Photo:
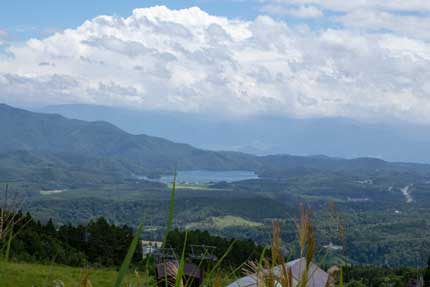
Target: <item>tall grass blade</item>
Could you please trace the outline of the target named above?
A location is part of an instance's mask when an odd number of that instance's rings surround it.
[[[172,184],[171,196],[169,206],[169,210],[167,227],[165,237],[163,243],[163,247],[167,247],[166,246],[168,235],[171,230],[172,225],[173,221],[174,205],[175,198],[176,184],[176,180],[177,174],[175,169],[174,174],[174,178]]]
[[[233,241],[230,245],[226,251],[222,256],[217,262],[214,267],[210,270],[208,274],[208,278],[211,278],[212,275],[217,269],[221,264],[222,262],[225,258],[231,251],[233,247],[236,242],[237,241]]]
[[[187,241],[188,233],[186,230],[185,235],[184,244],[181,256],[180,261],[177,272],[175,284],[175,287],[182,287],[183,285],[183,279],[185,264],[185,254]]]
[[[115,282],[113,286],[116,287],[120,287],[122,283],[128,272],[129,266],[131,262],[132,258],[137,247],[139,242],[140,236],[142,232],[144,224],[143,225],[143,221],[138,227],[136,232],[130,245],[126,256],[122,264],[118,274]]]
[[[234,268],[230,267],[231,271],[228,276],[230,279],[230,277],[238,279],[239,277],[237,273],[241,271],[245,270],[245,268],[249,267],[250,263],[249,260],[242,262],[238,267]]]
[[[263,249],[262,253],[261,254],[258,262],[258,266],[262,266],[264,258],[265,258],[265,254],[267,250],[267,249],[266,245]]]
[[[198,267],[198,270],[201,270],[202,266],[203,262],[204,264],[205,259],[204,259],[208,254],[208,250],[205,250],[205,251],[197,267]],[[185,286],[186,287],[190,286],[192,285],[194,281],[194,277],[193,276],[189,276],[191,277],[186,281]]]
[[[9,237],[7,242],[5,254],[4,259],[5,262],[8,262],[10,254],[11,245],[13,237],[13,231],[12,227],[9,231]]]

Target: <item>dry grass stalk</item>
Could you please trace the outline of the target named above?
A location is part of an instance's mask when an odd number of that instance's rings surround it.
[[[329,268],[327,272],[328,274],[328,280],[326,286],[327,287],[335,287],[336,285],[337,275],[340,270],[337,266],[333,266]]]
[[[304,252],[306,248],[306,244],[311,234],[312,229],[310,219],[311,215],[311,211],[308,209],[307,211],[303,205],[301,205],[300,208],[300,219],[295,221],[299,242],[301,254],[300,254],[302,258],[304,256]]]
[[[79,282],[79,287],[93,287],[92,283],[91,282],[89,276],[90,278],[90,271],[86,269],[82,271],[81,274]]]
[[[301,257],[304,257],[306,262],[300,278],[296,278],[296,283],[293,277],[292,270],[288,265],[281,253],[281,226],[279,221],[272,221],[272,243],[271,258],[270,262],[266,259],[259,263],[251,262],[247,264],[246,273],[256,277],[255,278],[257,287],[292,287],[294,286],[303,287],[307,286],[309,279],[312,275],[310,272],[311,263],[315,252],[315,243],[312,225],[311,224],[311,214],[310,210],[307,210],[301,205],[300,219],[295,221],[299,241]]]
[[[274,267],[278,264],[283,264],[284,261],[280,253],[280,248],[281,244],[280,233],[281,229],[279,221],[272,221],[272,241],[271,260],[264,259],[262,262],[249,262],[244,270],[248,274],[252,274],[255,278],[257,287],[273,287],[278,286],[278,282],[288,282],[288,273],[283,271],[283,273],[287,274],[286,276],[282,276],[281,275],[282,279],[274,273]]]
[[[179,266],[177,265],[173,262],[164,262],[163,265],[164,274],[164,278],[160,279],[160,280],[157,285],[163,284],[167,281],[169,286],[176,286],[178,283],[180,286],[184,286],[183,278],[182,280],[181,278],[179,282],[177,282],[177,279],[179,271]]]
[[[272,248],[271,252],[272,258],[272,267],[282,262],[282,258],[280,250],[281,250],[281,225],[279,221],[275,219],[272,223]]]
[[[214,287],[222,287],[222,279],[220,274],[218,273],[217,273],[214,279],[214,281],[212,285]]]

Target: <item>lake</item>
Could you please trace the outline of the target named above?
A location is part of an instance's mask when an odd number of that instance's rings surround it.
[[[239,171],[219,171],[197,170],[193,170],[191,171],[177,171],[177,182],[179,183],[200,184],[204,184],[216,182],[232,182],[250,179],[255,179],[259,177],[254,173],[255,172],[238,170]],[[158,180],[166,184],[173,182],[173,176],[163,176]]]

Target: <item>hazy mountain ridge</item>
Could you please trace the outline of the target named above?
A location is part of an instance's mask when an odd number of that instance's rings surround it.
[[[215,150],[232,150],[262,155],[275,154],[288,154],[305,155],[322,154],[342,158],[375,157],[391,161],[415,162],[430,163],[430,156],[427,152],[430,141],[430,137],[427,132],[428,126],[395,121],[382,123],[361,122],[343,118],[296,119],[280,116],[257,116],[245,118],[225,118],[213,115],[159,111],[143,111],[112,107],[85,105],[70,105],[49,106],[38,110],[43,112],[58,113],[71,118],[86,120],[104,120],[112,123],[124,130],[134,134],[144,133],[162,137],[177,142],[185,142],[200,148]]]
[[[25,176],[34,176],[39,173],[43,178],[42,167],[46,169],[47,178],[52,179],[87,174],[100,175],[103,179],[112,176],[129,177],[133,174],[150,174],[170,173],[176,168],[181,170],[192,169],[227,170],[251,170],[267,176],[282,176],[287,173],[323,171],[328,172],[355,172],[359,170],[369,173],[382,170],[392,172],[399,171],[430,172],[430,166],[415,164],[394,164],[377,159],[365,158],[349,160],[324,156],[311,156],[307,157],[286,155],[258,156],[236,152],[202,150],[187,144],[179,144],[162,138],[145,135],[132,135],[109,123],[100,121],[90,122],[66,118],[60,115],[36,113],[0,104],[0,132],[3,136],[0,146],[0,167],[12,175],[11,170],[20,171],[26,170]],[[32,173],[28,171],[29,167],[36,172]]]
[[[143,135],[132,135],[106,122],[90,122],[68,119],[60,115],[35,113],[15,108],[5,105],[0,105],[0,129],[3,139],[0,143],[0,153],[23,151],[42,158],[41,163],[46,159],[46,155],[55,156],[54,161],[57,166],[61,168],[61,163],[109,161],[119,170],[129,169],[129,173],[148,172],[162,172],[173,171],[176,167],[180,169],[238,169],[251,168],[255,169],[257,162],[253,156],[238,153],[205,151],[198,149],[186,144],[179,144],[160,138]]]

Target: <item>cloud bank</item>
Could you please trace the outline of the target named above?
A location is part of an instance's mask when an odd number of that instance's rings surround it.
[[[252,21],[236,20],[210,15],[196,7],[182,10],[171,10],[163,6],[134,10],[129,17],[100,16],[85,22],[77,28],[64,30],[44,39],[32,39],[21,45],[12,45],[4,55],[0,54],[0,101],[24,104],[39,104],[86,103],[152,109],[215,113],[238,116],[261,114],[279,114],[297,117],[328,117],[337,116],[360,119],[380,119],[393,118],[430,123],[430,40],[428,35],[430,2],[414,0],[408,1],[279,0],[262,2],[263,7],[280,5],[285,13],[296,17],[319,19],[329,10],[339,12],[323,19],[337,23],[336,28],[315,28],[305,24],[293,25],[287,20],[275,20],[269,16],[259,16]],[[424,15],[414,15],[417,10],[423,11]]]

